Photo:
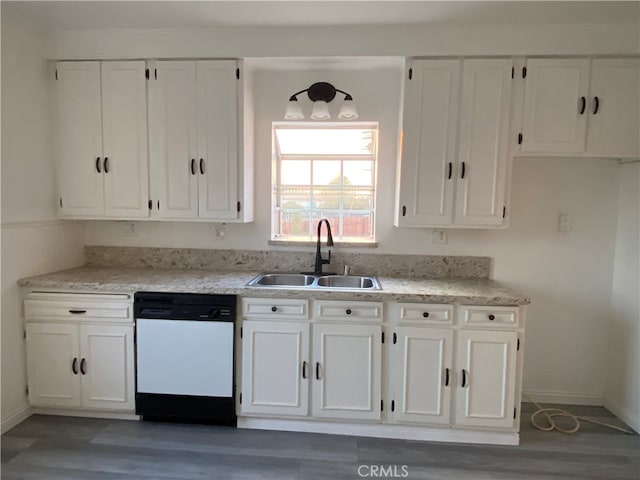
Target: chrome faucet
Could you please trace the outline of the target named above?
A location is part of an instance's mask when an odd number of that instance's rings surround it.
[[[333,241],[330,224],[327,218],[321,218],[318,223],[317,230],[317,246],[316,251],[315,262],[314,275],[323,275],[322,268],[322,264],[330,264],[331,256],[331,250],[328,251],[328,258],[326,259],[322,258],[321,249],[321,240],[320,242],[321,230],[322,224],[325,223],[327,228],[327,247],[333,246]]]

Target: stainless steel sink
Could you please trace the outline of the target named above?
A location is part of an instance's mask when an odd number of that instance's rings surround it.
[[[266,288],[296,288],[326,290],[334,289],[347,290],[345,289],[358,290],[381,290],[381,287],[376,277],[370,276],[346,276],[330,275],[316,276],[307,274],[289,273],[262,273],[247,283],[247,286]]]
[[[314,276],[303,274],[275,273],[271,273],[269,274],[262,274],[251,280],[247,285],[252,286],[285,287],[289,286],[294,287],[302,287],[309,286],[314,282],[315,278]]]
[[[375,277],[361,276],[321,276],[323,277],[318,277],[316,283],[318,287],[327,288],[367,289],[379,289],[379,285]]]

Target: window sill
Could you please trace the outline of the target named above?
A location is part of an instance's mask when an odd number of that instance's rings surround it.
[[[318,244],[316,241],[302,240],[274,240],[272,239],[268,241],[268,245],[273,246],[291,246],[310,247],[314,247]],[[334,241],[334,247],[345,248],[378,248],[378,242],[374,241],[348,242],[338,241]],[[321,243],[323,247],[326,245],[326,241],[323,237]]]

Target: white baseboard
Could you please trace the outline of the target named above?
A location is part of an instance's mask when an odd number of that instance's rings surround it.
[[[635,431],[635,432],[640,433],[640,420],[637,411],[635,415],[627,409],[614,404],[606,398],[604,400],[604,407],[612,413]]]
[[[573,405],[600,406],[604,406],[604,399],[603,395],[599,394],[576,392],[570,392],[543,390],[524,390],[522,397],[522,401],[527,402],[532,400],[541,403]]]
[[[33,409],[33,414],[64,416],[76,417],[97,418],[124,420],[140,420],[139,416],[132,413],[84,410],[78,410],[57,408],[35,407]]]
[[[483,431],[418,426],[382,424],[349,424],[333,422],[317,422],[305,420],[277,419],[272,419],[248,417],[238,417],[238,428],[289,431],[372,437],[441,442],[506,445],[519,445],[519,434],[515,432]]]
[[[14,413],[10,415],[5,419],[2,419],[0,429],[0,433],[3,434],[10,430],[31,416],[33,413],[32,409],[28,406],[24,406],[24,407]]]

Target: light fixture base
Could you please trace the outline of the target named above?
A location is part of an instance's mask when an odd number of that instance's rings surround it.
[[[334,86],[329,83],[325,82],[317,82],[310,86],[308,90],[308,95],[311,101],[315,102],[320,100],[324,101],[328,103],[334,99],[336,95],[336,90]]]

